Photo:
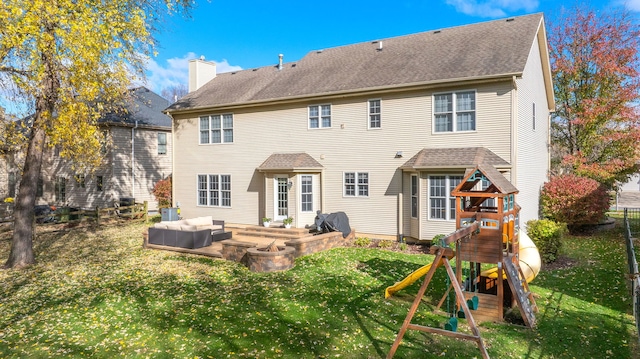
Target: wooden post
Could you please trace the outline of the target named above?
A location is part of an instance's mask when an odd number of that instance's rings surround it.
[[[96,222],[97,226],[100,226],[100,207],[98,206],[96,206]]]
[[[145,224],[148,220],[148,201],[144,201],[144,212],[143,216]]]

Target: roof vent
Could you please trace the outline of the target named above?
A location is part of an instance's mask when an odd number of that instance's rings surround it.
[[[279,54],[278,57],[279,57],[278,70],[282,70],[283,66],[283,54]]]
[[[506,19],[506,22],[511,22],[515,20],[515,18],[510,18]]]
[[[317,50],[316,53],[319,54],[323,52],[323,50]]]
[[[383,43],[384,42],[380,41],[379,40],[378,45],[377,51],[382,51],[383,49]]]
[[[293,67],[291,68],[296,67],[297,64],[295,63],[294,63],[290,66]]]
[[[436,30],[432,33],[437,34],[441,33],[441,30]]]
[[[251,71],[255,71],[254,72],[259,70],[257,69],[259,68],[255,68]]]

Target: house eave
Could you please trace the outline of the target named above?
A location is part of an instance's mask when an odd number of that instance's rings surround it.
[[[385,93],[393,93],[442,87],[454,84],[463,86],[470,84],[478,84],[510,80],[515,76],[520,77],[524,73],[520,72],[498,74],[487,76],[481,76],[458,78],[453,78],[444,80],[428,81],[406,84],[372,87],[364,89],[327,92],[308,95],[294,96],[283,98],[251,101],[235,104],[223,104],[212,106],[202,106],[185,109],[168,109],[162,112],[171,116],[178,114],[189,114],[210,111],[225,111],[242,108],[248,108],[261,106],[287,104],[303,102],[308,102],[321,99],[325,100],[339,98],[346,98],[362,96],[370,96]]]
[[[475,167],[477,165],[470,164],[468,165],[457,165],[435,166],[410,166],[400,167],[401,170],[406,171],[417,171],[415,172],[424,171],[436,171],[453,170],[470,169]],[[508,170],[512,168],[512,164],[506,164],[502,165],[494,165],[495,169],[501,170],[499,169]]]
[[[262,169],[258,168],[258,171],[264,173],[318,173],[322,171],[322,168],[315,167],[301,168],[294,168],[289,167],[285,168],[272,168]]]

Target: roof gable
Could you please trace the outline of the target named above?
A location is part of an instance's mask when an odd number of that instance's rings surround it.
[[[519,193],[518,189],[497,170],[491,165],[484,163],[477,166],[472,170],[467,172],[462,180],[451,193],[454,196],[464,196],[471,192],[478,182],[485,179],[492,184],[483,192],[494,193],[505,195]]]
[[[229,106],[388,88],[415,86],[424,84],[519,75],[523,72],[532,45],[536,39],[542,20],[542,13],[432,31],[310,52],[298,62],[285,64],[281,70],[273,66],[220,74],[198,90],[189,94],[168,108],[168,112],[208,107]]]

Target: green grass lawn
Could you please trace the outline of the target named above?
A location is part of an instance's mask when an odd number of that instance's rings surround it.
[[[390,300],[384,300],[384,289],[420,266],[432,261],[433,256],[401,253],[369,248],[340,248],[300,258],[293,269],[278,273],[252,273],[240,264],[194,256],[141,249],[141,225],[40,235],[35,242],[38,264],[23,271],[0,270],[0,358],[98,357],[159,358],[385,358],[418,288],[418,283],[400,292]],[[627,287],[624,243],[620,229],[599,236],[567,238],[565,254],[576,262],[571,268],[543,272],[530,285],[538,297],[538,327],[533,330],[514,325],[487,323],[479,327],[492,358],[637,358],[637,339],[631,314],[631,300]],[[408,331],[395,358],[471,358],[481,356],[475,344],[441,336]],[[446,283],[444,269],[439,269],[413,322],[442,327],[446,318],[431,311],[444,292]],[[7,259],[10,244],[6,235],[0,239],[0,258]],[[461,331],[469,330],[461,323]]]

